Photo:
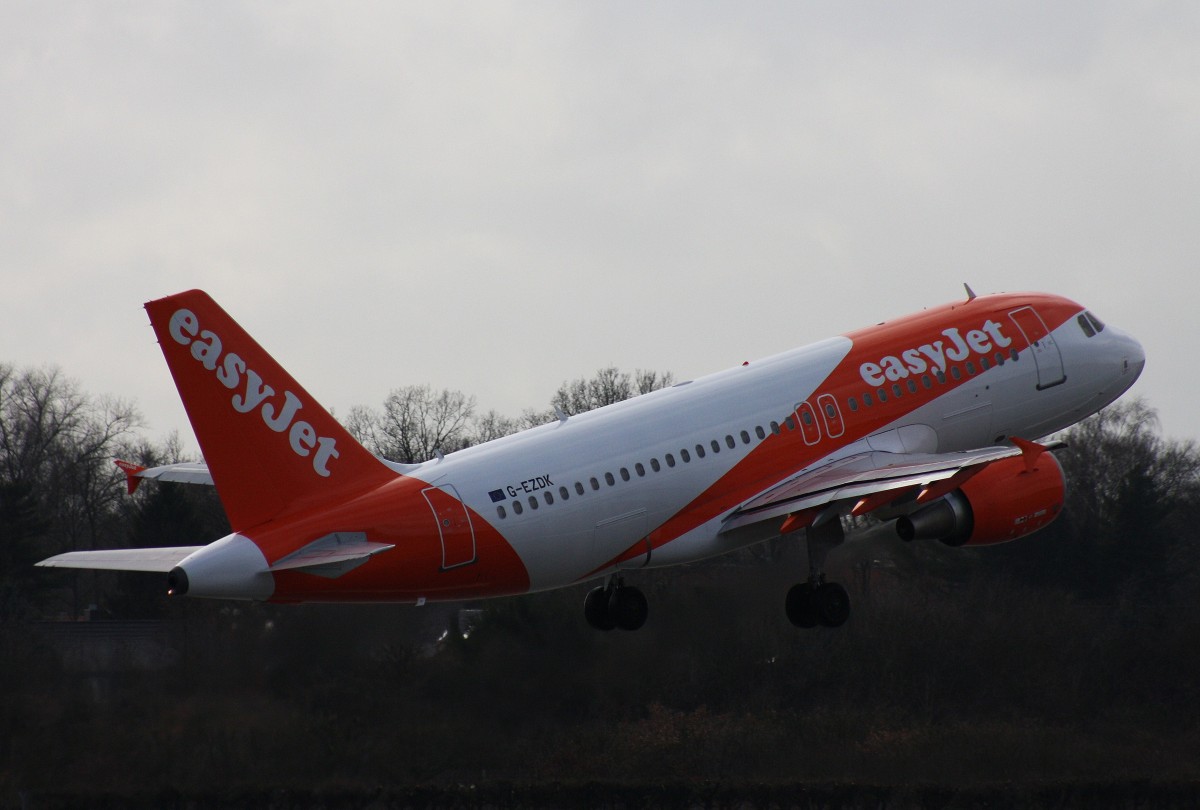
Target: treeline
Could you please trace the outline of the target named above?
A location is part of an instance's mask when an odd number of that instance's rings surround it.
[[[1136,399],[1109,409],[1070,431],[1060,457],[1069,479],[1068,510],[1051,528],[1026,540],[993,549],[949,549],[933,543],[905,545],[869,525],[830,560],[829,574],[849,588],[855,607],[846,627],[801,633],[783,617],[783,594],[807,573],[803,543],[779,541],[702,564],[629,575],[650,597],[650,620],[638,633],[598,633],[584,623],[580,588],[459,606],[281,606],[168,599],[155,576],[78,574],[31,568],[36,559],[71,548],[195,544],[221,536],[223,517],[210,489],[172,485],[146,486],[130,498],[110,467],[113,454],[154,462],[177,460],[178,447],[147,444],[128,405],[89,398],[52,372],[7,370],[0,382],[0,560],[0,807],[34,796],[173,791],[246,795],[273,788],[366,796],[381,786],[427,786],[463,800],[464,790],[496,791],[496,785],[556,785],[572,797],[594,784],[640,789],[682,784],[693,802],[709,786],[741,785],[769,796],[787,784],[929,786],[951,791],[1009,784],[1028,791],[1102,785],[1187,784],[1200,779],[1200,545],[1200,449],[1161,437],[1151,408]],[[159,621],[154,637],[100,662],[66,655],[55,617],[73,617],[93,603],[100,618]],[[453,450],[453,432],[434,430],[410,460],[435,449]]]

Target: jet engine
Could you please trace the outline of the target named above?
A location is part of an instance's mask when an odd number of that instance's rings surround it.
[[[981,546],[1003,543],[1025,536],[1046,526],[1060,514],[1064,502],[1065,482],[1061,467],[1051,452],[1041,452],[1031,461],[1024,455],[994,462],[964,482],[960,488],[897,520],[896,531],[903,540],[935,539],[954,547],[969,545]]]

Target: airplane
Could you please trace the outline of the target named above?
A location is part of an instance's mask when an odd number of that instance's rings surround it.
[[[824,577],[825,557],[846,538],[845,518],[868,515],[893,524],[901,540],[931,539],[955,546],[986,546],[1026,536],[1048,525],[1064,508],[1065,481],[1051,444],[1035,442],[1102,409],[1123,394],[1144,370],[1145,355],[1138,341],[1067,298],[1041,293],[976,294],[965,284],[968,297],[583,413],[418,463],[400,465],[377,457],[361,445],[206,293],[194,289],[144,305],[198,441],[205,461],[148,468],[123,464],[131,492],[143,479],[215,485],[233,532],[205,546],[67,552],[42,561],[39,566],[165,573],[170,595],[279,602],[382,602],[417,604],[518,595],[598,580],[583,602],[586,621],[597,630],[637,630],[648,617],[647,599],[625,576],[635,571],[689,563],[804,530],[809,572],[784,598],[786,615],[796,627],[837,627],[847,622],[851,603],[844,587]]]

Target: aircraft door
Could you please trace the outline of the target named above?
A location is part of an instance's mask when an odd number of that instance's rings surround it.
[[[1038,380],[1037,389],[1042,390],[1059,384],[1065,381],[1065,372],[1060,351],[1052,335],[1034,308],[1028,306],[1010,312],[1009,316],[1028,341],[1036,365]]]
[[[815,445],[820,439],[820,429],[814,409],[808,401],[797,404],[795,411],[798,417],[803,439],[807,445]]]
[[[821,394],[817,399],[817,406],[821,411],[824,421],[827,435],[831,438],[840,437],[844,432],[844,426],[839,408],[836,399],[830,394]]]
[[[442,571],[474,563],[477,557],[475,537],[469,513],[452,484],[425,488],[422,493],[431,509],[438,529],[442,550]]]

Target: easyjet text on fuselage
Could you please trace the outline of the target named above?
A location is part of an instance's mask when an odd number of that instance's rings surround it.
[[[906,378],[913,374],[921,374],[931,369],[943,373],[949,362],[961,362],[975,355],[983,356],[998,348],[1006,348],[1012,344],[1012,339],[1002,333],[1000,324],[989,319],[980,328],[967,330],[965,336],[958,327],[950,327],[941,332],[945,340],[940,339],[891,355],[885,355],[876,362],[866,362],[860,365],[860,375],[866,384],[877,387]]]

